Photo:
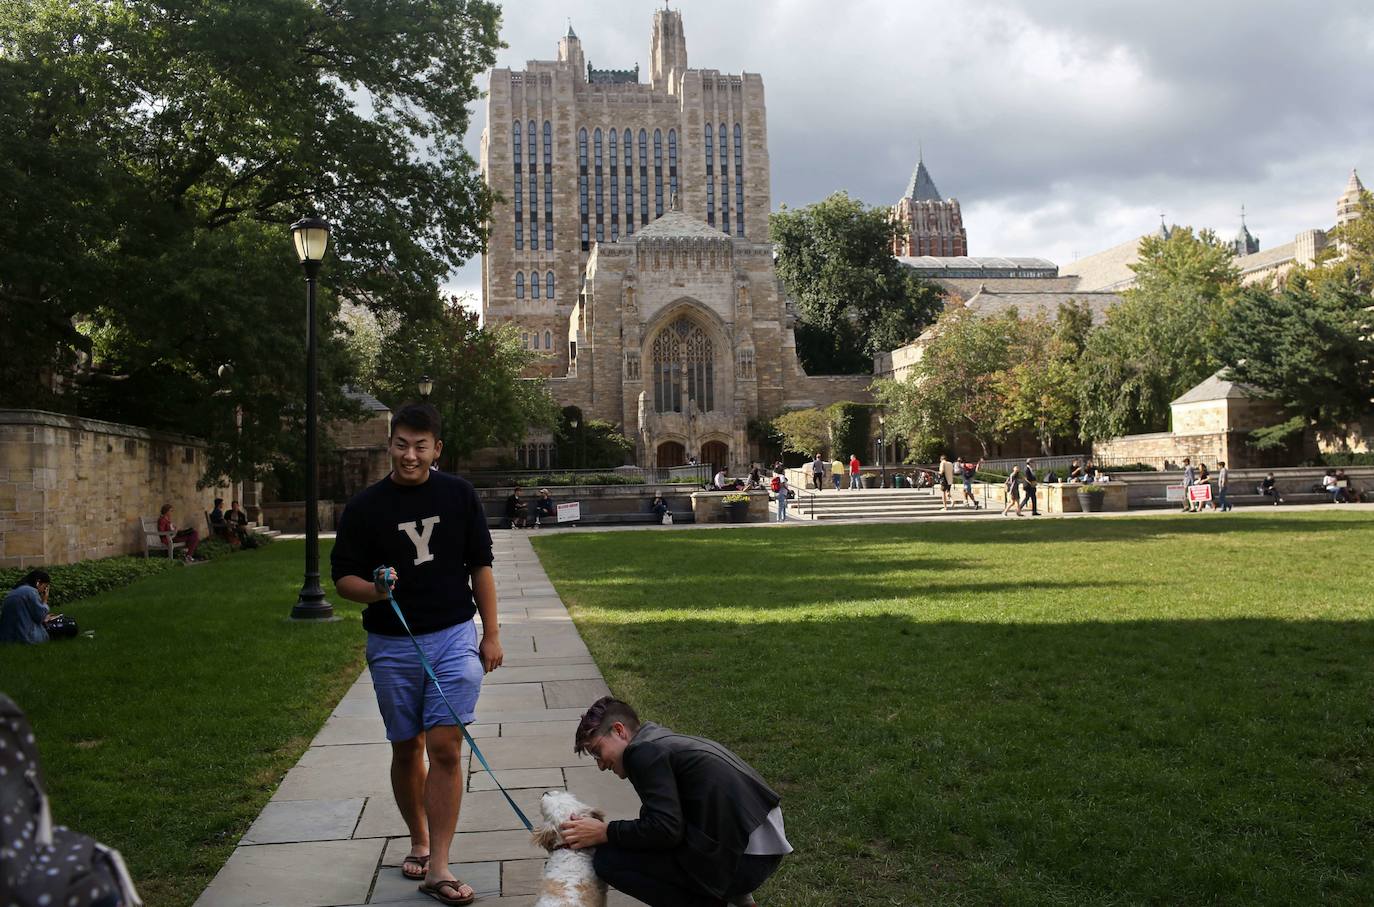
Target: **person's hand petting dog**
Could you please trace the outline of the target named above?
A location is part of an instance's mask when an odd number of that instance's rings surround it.
[[[579,850],[607,843],[607,830],[608,822],[596,818],[573,815],[569,820],[561,825],[560,829],[564,842],[572,849]]]

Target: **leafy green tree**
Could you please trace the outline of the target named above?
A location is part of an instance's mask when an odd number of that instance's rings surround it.
[[[1010,423],[1007,384],[1002,373],[1012,364],[1022,327],[1015,311],[980,319],[964,307],[947,311],[936,323],[935,335],[905,381],[883,380],[877,384],[877,398],[887,412],[886,434],[904,440],[915,458],[923,460],[960,437],[970,438],[978,444],[983,456],[988,456],[993,445],[1005,437]]]
[[[636,448],[634,442],[624,434],[616,424],[605,420],[587,419],[577,406],[569,406],[562,409],[555,433],[558,463],[563,468],[592,469],[612,468],[623,465]],[[573,428],[572,421],[578,422]]]
[[[1042,316],[1019,320],[1010,365],[995,376],[999,391],[1006,402],[1003,418],[1003,432],[1008,435],[1020,430],[1029,430],[1036,438],[1044,455],[1051,455],[1055,439],[1070,436],[1077,424],[1078,405],[1077,394],[1078,377],[1077,362],[1081,349],[1076,339],[1082,327],[1080,308],[1061,307],[1058,321],[1054,324]]]
[[[1360,293],[1367,295],[1374,293],[1374,195],[1367,190],[1361,193],[1359,204],[1359,216],[1333,229],[1329,234],[1330,244],[1318,255],[1315,267],[1294,271],[1302,274],[1319,291],[1328,283],[1333,282],[1343,284]]]
[[[1125,292],[1123,303],[1109,310],[1105,324],[1089,334],[1079,368],[1080,435],[1085,441],[1168,428],[1171,401],[1220,368],[1219,344],[1224,335],[1228,309],[1238,289],[1238,273],[1229,250],[1208,230],[1195,235],[1191,228],[1175,227],[1169,238],[1149,237],[1141,240],[1136,285]]]
[[[479,325],[478,316],[454,300],[435,318],[393,326],[382,342],[375,384],[377,397],[393,409],[417,399],[417,380],[427,373],[435,384],[429,401],[438,409],[444,422],[441,468],[450,469],[480,448],[514,446],[522,441],[530,428],[554,428],[559,414],[543,379],[520,379],[520,374],[539,354],[523,348],[512,324],[486,330]]]
[[[298,431],[304,383],[301,276],[286,227],[305,213],[321,213],[337,226],[321,283],[319,320],[325,416],[350,412],[336,388],[357,366],[336,335],[337,294],[344,293],[375,311],[418,320],[440,313],[439,280],[480,249],[490,202],[474,163],[462,146],[477,75],[495,62],[499,8],[482,0],[425,0],[241,3],[230,0],[123,0],[15,0],[0,6],[0,319],[0,381],[8,405],[44,406],[190,432],[212,439],[211,468],[244,478],[270,459],[271,449]],[[243,431],[225,433],[226,408],[244,412]],[[228,387],[216,375],[225,360],[236,366]]]
[[[773,420],[774,429],[783,438],[783,450],[810,457],[817,452],[829,453],[831,445],[831,417],[825,410],[818,408],[807,408],[784,413]]]
[[[1331,432],[1370,413],[1374,387],[1374,299],[1342,281],[1325,280],[1315,284],[1299,273],[1275,294],[1260,288],[1248,288],[1238,299],[1221,350],[1231,379],[1255,386],[1282,404],[1283,416],[1277,423],[1252,433],[1251,442],[1262,449],[1281,446],[1306,429]]]
[[[869,208],[841,191],[816,204],[793,210],[784,208],[770,217],[770,236],[777,252],[777,272],[799,307],[800,321],[796,328],[798,355],[810,373],[868,373],[874,356],[913,340],[941,309],[940,293],[914,276],[891,255],[895,226],[886,208]]]

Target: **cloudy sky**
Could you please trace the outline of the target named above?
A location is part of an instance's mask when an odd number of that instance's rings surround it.
[[[960,199],[972,255],[1037,255],[1062,264],[1158,227],[1160,212],[1171,223],[1209,226],[1231,237],[1244,204],[1248,224],[1265,248],[1291,241],[1297,231],[1333,223],[1335,202],[1354,166],[1374,189],[1374,4],[1368,0],[1322,0],[1310,4],[1277,0],[961,0],[937,3],[926,0],[675,0],[682,11],[691,67],[762,73],[768,108],[773,207],[806,205],[841,189],[869,204],[891,204],[902,194],[920,149],[941,193]],[[599,68],[648,67],[652,0],[519,0],[505,5],[499,65],[519,68],[529,59],[552,59],[570,16],[588,60]],[[475,261],[452,277],[452,291],[481,293]],[[486,115],[480,104],[467,140],[475,157]]]

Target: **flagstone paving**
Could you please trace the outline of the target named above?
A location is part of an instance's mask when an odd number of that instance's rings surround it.
[[[195,907],[360,907],[367,904],[436,904],[400,873],[399,865],[409,848],[409,837],[391,794],[388,779],[389,747],[365,669],[197,902]],[[616,818],[634,818],[640,804],[632,786],[572,753],[572,733],[585,706],[610,691],[524,534],[494,531],[495,575],[506,665],[486,677],[471,732],[499,778],[528,817],[537,817],[539,796],[547,789],[567,789]],[[529,834],[466,746],[463,751],[469,770],[457,832],[450,854],[453,871],[477,890],[479,906],[528,907],[534,904],[546,854],[530,843]],[[641,904],[613,890],[607,903],[613,907]]]

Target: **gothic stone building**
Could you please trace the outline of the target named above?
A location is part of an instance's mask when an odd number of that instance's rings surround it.
[[[617,424],[636,444],[639,465],[675,466],[690,457],[739,470],[756,457],[746,430],[751,419],[770,419],[784,410],[868,397],[869,376],[809,377],[797,361],[791,319],[773,267],[766,223],[771,204],[764,90],[760,75],[689,69],[681,13],[665,9],[654,13],[649,83],[638,82],[638,70],[598,70],[588,62],[570,25],[555,61],[531,61],[524,72],[493,69],[480,161],[486,179],[507,201],[494,210],[483,268],[483,308],[486,324],[514,322],[528,346],[545,354],[541,369],[559,403]]]

